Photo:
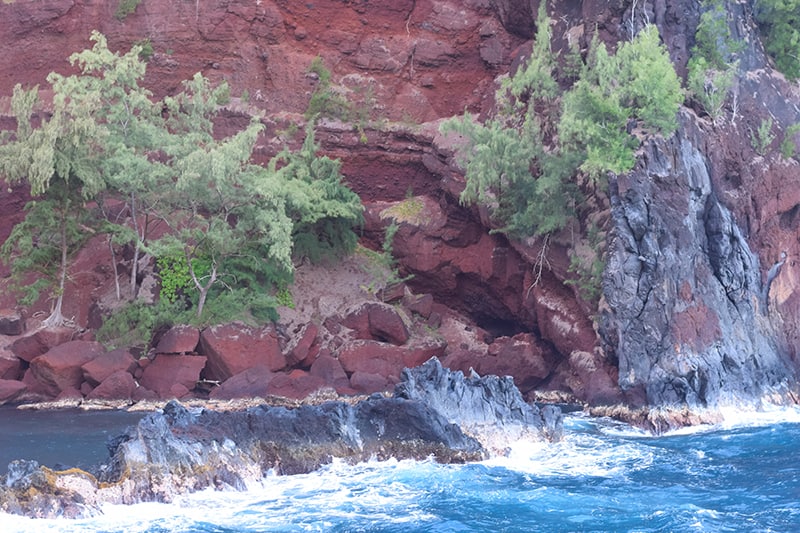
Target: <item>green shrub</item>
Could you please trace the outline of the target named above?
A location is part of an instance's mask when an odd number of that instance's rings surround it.
[[[137,348],[146,352],[150,347],[156,330],[169,327],[175,324],[191,321],[191,313],[187,313],[185,309],[181,303],[171,303],[166,300],[161,300],[155,304],[148,304],[140,300],[136,300],[117,310],[105,318],[101,327],[96,331],[96,339],[110,349],[121,348]]]
[[[796,123],[788,127],[784,135],[780,148],[782,156],[786,159],[794,158],[797,148],[797,144],[794,137],[800,132],[800,123]]]
[[[755,132],[750,132],[751,145],[758,154],[762,156],[766,155],[768,149],[775,138],[775,134],[772,134],[773,120],[771,118],[762,120]]]
[[[733,85],[735,74],[738,69],[738,61],[734,60],[735,55],[742,50],[743,44],[733,39],[728,22],[728,15],[723,0],[712,0],[702,3],[707,10],[702,13],[695,36],[695,46],[691,49],[692,56],[688,64],[688,74],[687,83],[689,91],[713,120],[719,118],[722,108]]]
[[[766,50],[774,60],[777,68],[792,80],[800,78],[800,0],[759,0],[755,5],[755,14]]]
[[[130,14],[134,13],[139,4],[140,4],[141,0],[120,0],[114,15],[118,20],[123,20]]]

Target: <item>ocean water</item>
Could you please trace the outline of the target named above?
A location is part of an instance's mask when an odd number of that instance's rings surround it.
[[[733,416],[723,425],[693,428],[655,437],[613,421],[574,415],[567,417],[563,443],[517,443],[506,456],[468,465],[441,465],[431,461],[384,461],[349,465],[338,462],[310,475],[272,476],[245,492],[209,491],[183,496],[170,504],[147,503],[130,506],[105,506],[101,516],[83,520],[36,520],[0,514],[0,531],[5,532],[333,532],[754,532],[800,532],[800,412],[783,410],[746,418]]]

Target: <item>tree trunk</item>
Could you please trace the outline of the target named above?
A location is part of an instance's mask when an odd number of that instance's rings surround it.
[[[203,312],[206,299],[209,291],[215,282],[217,277],[217,268],[216,263],[212,261],[211,271],[208,283],[204,285],[200,283],[200,281],[195,274],[191,259],[187,256],[190,274],[195,285],[199,292],[197,311],[197,317],[200,318]]]
[[[66,321],[62,313],[62,307],[67,275],[68,246],[67,239],[66,215],[62,210],[61,217],[60,239],[61,249],[61,259],[59,279],[59,285],[57,291],[58,295],[53,309],[49,317],[42,324],[46,327],[62,326]]]
[[[134,249],[134,254],[131,266],[130,288],[131,300],[135,300],[137,295],[137,286],[138,264],[140,249],[140,243],[143,237],[140,237],[138,219],[138,214],[136,210],[136,200],[135,193],[131,193],[130,203],[132,223],[136,238]]]

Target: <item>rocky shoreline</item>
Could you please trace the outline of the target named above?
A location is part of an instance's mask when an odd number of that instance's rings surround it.
[[[173,400],[109,442],[110,460],[87,471],[75,468],[56,471],[32,461],[12,461],[7,475],[0,479],[0,511],[34,517],[85,517],[100,513],[100,505],[107,503],[128,504],[147,501],[169,502],[177,495],[207,488],[242,490],[258,482],[266,473],[295,474],[313,471],[337,458],[354,463],[372,458],[423,459],[431,457],[440,462],[455,463],[478,460],[503,451],[508,444],[519,439],[556,440],[561,437],[561,412],[551,405],[541,409],[525,402],[511,378],[468,376],[445,369],[435,357],[415,369],[404,369],[393,396],[375,394],[355,402],[334,401],[290,407],[261,405],[227,411],[185,406]]]

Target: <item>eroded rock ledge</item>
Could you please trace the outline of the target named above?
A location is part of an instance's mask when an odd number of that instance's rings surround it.
[[[55,471],[31,461],[12,461],[0,487],[0,511],[37,517],[79,517],[97,514],[102,503],[128,504],[146,501],[169,502],[177,495],[207,488],[243,490],[259,481],[266,473],[293,474],[310,472],[338,457],[353,462],[374,458],[422,459],[433,456],[439,462],[459,463],[483,458],[510,441],[521,438],[546,439],[558,438],[561,432],[561,416],[557,409],[548,407],[544,412],[525,402],[510,378],[468,376],[443,368],[435,357],[416,369],[405,369],[392,398],[376,394],[354,405],[339,401],[289,408],[259,406],[236,412],[222,412],[205,409],[188,409],[174,400],[109,442],[110,459],[88,472],[77,469]]]

